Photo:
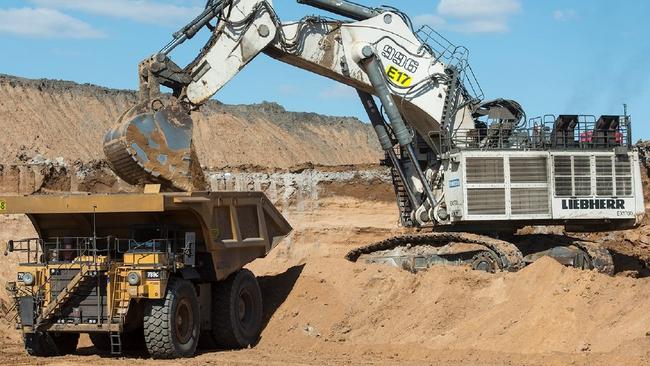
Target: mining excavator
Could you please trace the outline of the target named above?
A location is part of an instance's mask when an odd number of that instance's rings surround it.
[[[386,155],[383,163],[391,169],[402,226],[420,228],[420,234],[394,237],[350,252],[347,259],[391,264],[416,271],[438,263],[469,263],[474,268],[492,272],[518,269],[546,254],[565,264],[612,274],[614,269],[611,253],[596,243],[560,236],[515,237],[511,233],[530,225],[557,225],[576,230],[597,231],[631,228],[639,224],[644,214],[639,155],[632,143],[631,117],[627,115],[546,115],[529,120],[520,104],[510,99],[486,99],[468,60],[468,50],[451,42],[427,25],[415,30],[408,15],[393,7],[372,7],[342,0],[296,0],[339,17],[307,16],[296,22],[281,23],[271,0],[209,0],[201,14],[173,35],[172,42],[139,64],[139,103],[122,116],[117,126],[105,136],[104,151],[116,174],[131,184],[158,183],[167,191],[190,191],[204,189],[206,184],[192,142],[192,112],[198,109],[261,53],[277,60],[355,88]],[[206,27],[212,32],[208,42],[189,65],[181,67],[170,58],[172,51]],[[450,250],[456,243],[468,250]],[[161,93],[161,86],[171,89],[171,93]]]

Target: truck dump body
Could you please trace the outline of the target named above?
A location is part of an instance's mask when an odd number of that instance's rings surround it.
[[[27,353],[37,356],[54,356],[75,352],[80,333],[87,333],[97,349],[121,355],[123,345],[128,348],[144,338],[149,354],[156,358],[190,357],[197,349],[199,336],[211,338],[226,349],[248,347],[256,342],[262,330],[262,296],[255,275],[242,267],[256,259],[265,256],[293,229],[272,204],[261,192],[196,192],[192,193],[157,193],[147,194],[24,196],[0,197],[0,214],[27,214],[38,233],[38,238],[8,241],[6,253],[18,253],[20,263],[15,281],[6,286],[15,302],[19,327],[23,332]]]
[[[216,270],[214,280],[220,280],[257,258],[263,257],[293,230],[289,224],[263,193],[257,192],[195,192],[191,193],[173,193],[93,195],[18,196],[0,198],[4,205],[3,214],[26,214],[32,222],[41,239],[72,237],[109,237],[127,239],[134,225],[164,224],[180,225],[185,231],[196,232],[197,254],[209,253]]]

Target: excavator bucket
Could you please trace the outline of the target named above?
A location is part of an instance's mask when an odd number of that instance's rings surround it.
[[[153,109],[147,104],[139,104],[127,111],[120,119],[117,125],[106,134],[104,141],[104,152],[115,173],[129,184],[140,185],[151,183],[160,183],[165,190],[172,191],[196,191],[205,189],[205,181],[192,144],[192,135],[193,123],[191,117],[174,98],[169,104],[158,109]]]

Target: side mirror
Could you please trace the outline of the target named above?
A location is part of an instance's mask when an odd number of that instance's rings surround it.
[[[185,247],[183,248],[184,256],[184,264],[188,266],[194,266],[196,263],[196,258],[195,254],[196,246],[196,232],[185,232]]]
[[[9,255],[7,254],[14,251],[14,244],[13,240],[9,240],[7,243],[6,248],[4,255],[7,256]]]

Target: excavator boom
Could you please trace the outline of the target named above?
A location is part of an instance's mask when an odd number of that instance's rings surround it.
[[[515,101],[504,99],[486,100],[468,62],[468,49],[454,45],[428,26],[414,31],[409,17],[398,9],[387,7],[374,8],[343,0],[297,0],[302,3],[330,12],[345,19],[307,16],[296,22],[281,23],[271,0],[209,0],[203,13],[174,35],[173,40],[159,52],[139,64],[140,100],[106,136],[104,149],[117,174],[131,184],[160,183],[166,190],[188,191],[205,189],[205,181],[192,145],[192,125],[191,112],[199,108],[238,74],[252,60],[262,53],[282,62],[331,79],[356,89],[384,151],[392,173],[403,225],[422,227],[451,226],[511,231],[535,223],[569,225],[597,228],[635,226],[643,216],[644,209],[637,152],[631,142],[630,116],[549,115],[528,121],[522,107]],[[196,58],[182,69],[170,59],[170,52],[205,27],[211,28],[211,37]],[[171,88],[171,95],[162,95],[160,86]]]
[[[196,190],[204,184],[198,170],[192,167],[199,165],[191,145],[192,120],[186,116],[211,98],[254,58],[264,53],[278,60],[348,85],[364,93],[377,95],[382,100],[393,125],[393,132],[401,146],[410,146],[413,127],[432,147],[437,143],[429,137],[439,133],[444,124],[473,127],[472,110],[483,98],[466,59],[466,49],[443,43],[446,48],[436,52],[413,31],[407,16],[394,9],[375,9],[345,1],[303,0],[297,1],[353,19],[342,21],[309,16],[297,22],[281,24],[270,0],[224,0],[208,2],[205,12],[177,33],[173,41],[155,55],[140,64],[140,102],[120,119],[119,124],[106,135],[104,149],[117,174],[134,185],[150,182],[162,183],[168,190]],[[198,57],[182,70],[167,56],[182,42],[194,36],[200,27],[209,26],[210,19],[218,19],[212,36]],[[446,96],[452,85],[452,79],[469,75],[470,89],[459,83],[463,92],[452,97]],[[173,97],[164,96],[159,92],[160,84],[173,90]],[[451,103],[456,103],[457,115],[451,116]],[[424,37],[439,36],[430,29]],[[402,115],[409,116],[408,127],[402,119]],[[390,142],[386,138],[381,143],[387,146]],[[394,101],[390,109],[386,104]]]

